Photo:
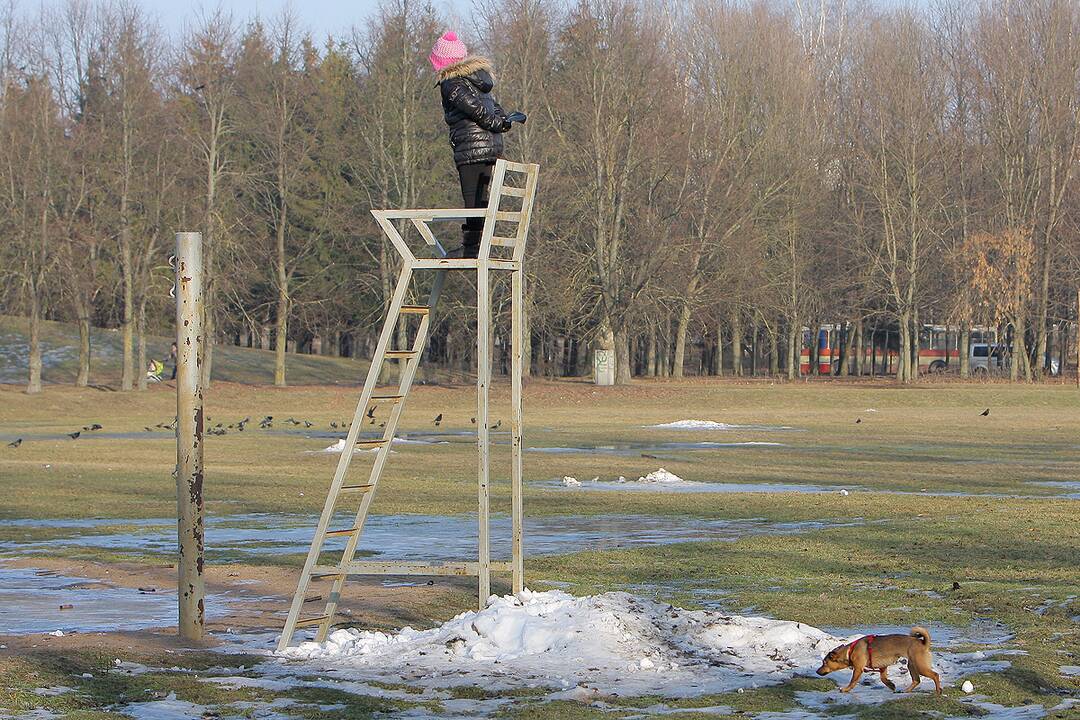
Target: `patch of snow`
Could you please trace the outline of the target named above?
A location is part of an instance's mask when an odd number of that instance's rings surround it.
[[[492,597],[484,611],[463,613],[438,627],[420,632],[408,627],[395,634],[349,629],[335,630],[325,643],[307,642],[283,652],[281,657],[373,677],[388,676],[433,687],[471,683],[483,687],[542,686],[616,692],[622,695],[658,694],[683,697],[779,682],[817,667],[823,654],[840,643],[839,639],[806,624],[765,618],[733,616],[711,611],[688,611],[618,592],[578,598],[561,591],[524,592],[517,596]]]
[[[561,481],[564,486],[569,487],[580,487],[582,483],[574,477],[568,476],[564,476]]]
[[[45,687],[37,688],[33,691],[36,695],[44,697],[53,697],[72,692],[74,692],[74,689],[66,686],[52,686],[50,687]]]
[[[189,720],[203,717],[206,712],[206,707],[181,700],[177,700],[174,693],[170,693],[165,699],[141,703],[134,703],[121,707],[116,711],[139,720]]]
[[[638,483],[673,484],[680,484],[689,482],[663,468],[661,468],[656,471],[650,473],[643,477],[638,478]]]
[[[729,430],[742,428],[744,426],[713,421],[703,420],[687,419],[647,426],[656,429],[702,430]]]
[[[1059,670],[1062,675],[1066,677],[1080,677],[1080,666],[1068,665],[1063,665],[1065,666],[1060,666]]]

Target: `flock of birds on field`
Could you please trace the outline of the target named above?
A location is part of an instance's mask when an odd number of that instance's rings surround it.
[[[211,424],[213,419],[207,416],[205,433],[210,435],[223,436],[231,431],[244,432],[246,426],[252,422],[250,415],[235,423],[226,424],[222,422]],[[158,423],[153,426],[144,426],[143,431],[152,433],[158,430],[172,431],[176,429],[178,419],[174,416],[171,421]],[[72,440],[78,440],[82,434],[102,430],[103,426],[96,422],[66,434]],[[290,417],[280,422],[286,425],[296,427],[312,428],[316,424],[309,420]],[[347,431],[352,428],[352,421],[329,421],[329,429]],[[377,421],[375,415],[378,405],[371,405],[365,413],[368,425],[375,426]],[[258,423],[258,427],[265,430],[273,428],[275,420],[273,415],[266,415]],[[437,428],[441,427],[444,415],[439,412],[432,421],[433,426]],[[10,448],[18,448],[24,443],[22,437],[6,444]],[[498,431],[503,421],[499,420],[490,429]],[[378,423],[377,428],[385,428],[386,422]],[[476,425],[476,417],[470,419],[471,424]]]

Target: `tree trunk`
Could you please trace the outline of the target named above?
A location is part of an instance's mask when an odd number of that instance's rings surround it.
[[[841,377],[846,377],[850,374],[849,367],[852,348],[852,341],[850,328],[854,327],[854,322],[843,324],[838,332],[841,347],[839,368],[837,373]]]
[[[685,300],[680,309],[676,330],[674,356],[672,370],[672,378],[680,379],[684,377],[684,370],[686,347],[686,342],[691,314],[691,309],[689,300]]]
[[[755,316],[751,324],[751,375],[756,378],[759,373],[760,348],[759,339],[759,334],[760,330],[757,317]]]
[[[134,386],[134,339],[133,335],[134,327],[134,275],[132,264],[129,231],[123,226],[121,230],[121,264],[123,292],[122,349],[122,368],[121,391],[131,391]]]
[[[279,220],[276,235],[277,304],[275,348],[275,362],[274,385],[280,387],[286,385],[286,359],[287,323],[289,307],[288,296],[288,277],[286,269],[285,242],[285,216],[286,210],[283,206]]]
[[[913,381],[918,379],[920,367],[921,339],[921,332],[918,309],[916,308],[912,314],[912,327],[910,336],[911,348],[911,362],[909,378]]]
[[[961,322],[958,346],[958,351],[960,366],[959,365],[960,378],[967,379],[970,375],[970,327],[966,320]]]
[[[41,309],[40,292],[37,281],[31,282],[30,297],[28,379],[26,391],[29,395],[42,392],[42,357],[40,339]]]
[[[615,332],[616,374],[616,384],[630,384],[632,377],[632,359],[630,356],[630,349],[629,336],[626,328],[620,328]]]
[[[147,369],[148,365],[146,353],[145,318],[146,297],[140,299],[137,317],[137,350],[138,354],[137,367],[141,369],[138,375],[137,388],[141,391],[145,391],[147,387]]]
[[[778,334],[778,326],[772,325],[767,328],[769,344],[769,374],[774,377],[779,375]]]
[[[896,377],[898,383],[908,383],[911,377],[909,368],[911,360],[910,340],[911,320],[910,316],[906,311],[900,315],[899,327],[898,360]]]
[[[91,335],[89,318],[81,314],[78,319],[79,337],[80,342],[79,349],[79,367],[76,382],[76,387],[85,387],[89,384],[89,379],[91,356]]]
[[[796,379],[800,373],[801,367],[801,352],[800,343],[801,331],[799,322],[796,317],[789,323],[786,343],[787,345],[787,377],[790,381]]]
[[[665,378],[670,377],[670,348],[671,320],[670,313],[665,311],[663,331],[660,338],[659,343],[660,350],[658,359],[659,371],[659,376]]]
[[[732,372],[734,376],[739,377],[743,375],[742,349],[743,336],[740,316],[738,310],[732,310],[730,315],[732,359]]]
[[[821,326],[816,326],[813,334],[809,356],[810,362],[810,376],[816,376],[820,375],[821,354]]]
[[[718,316],[716,323],[716,350],[714,360],[714,374],[719,377],[724,376],[723,351],[724,346],[723,335],[723,330],[724,324],[722,318]]]
[[[655,323],[650,322],[647,338],[646,361],[646,374],[650,377],[656,377],[657,373],[657,329]]]
[[[855,373],[857,377],[861,377],[864,373],[865,365],[865,345],[864,322],[862,318],[858,318],[854,327],[855,337],[854,341],[855,347]]]

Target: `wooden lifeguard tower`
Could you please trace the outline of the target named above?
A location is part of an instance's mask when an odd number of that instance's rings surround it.
[[[316,641],[324,641],[333,623],[343,585],[349,575],[477,576],[478,580],[478,605],[482,609],[490,595],[490,571],[511,571],[513,592],[523,589],[522,517],[522,371],[524,283],[523,270],[524,255],[540,166],[499,160],[494,168],[487,209],[451,209],[371,210],[403,262],[376,349],[298,584],[277,648],[288,648],[297,629],[317,626]],[[478,559],[434,564],[354,560],[366,519],[390,452],[393,439],[427,341],[431,322],[448,270],[477,272],[477,355]],[[490,454],[489,401],[492,341],[490,272],[509,271],[512,279],[511,370],[512,402],[511,418],[512,488],[512,561],[491,563],[489,536],[489,458]],[[478,259],[450,259],[430,227],[431,222],[460,220],[477,217],[486,218]],[[301,617],[311,579],[333,580],[323,612],[311,617]],[[359,440],[360,430],[367,411],[375,404],[392,407],[380,438]],[[409,305],[405,302],[415,271],[435,271],[426,305]],[[346,480],[356,447],[373,449],[373,462],[364,481]],[[318,564],[326,537],[346,536],[347,540],[339,562],[333,566]],[[424,253],[414,254],[394,222],[410,221],[425,242]],[[377,391],[380,375],[388,360],[402,362],[396,388]],[[331,521],[347,500],[359,500],[354,520],[344,528],[330,528]],[[400,321],[416,320],[412,342],[406,348],[390,348]],[[506,227],[506,234],[495,234]]]

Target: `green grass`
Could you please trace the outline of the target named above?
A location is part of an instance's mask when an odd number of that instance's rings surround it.
[[[1080,603],[1035,614],[1045,599],[1062,603],[1080,587],[1079,501],[1056,498],[1057,489],[1035,483],[1080,478],[1080,393],[1068,385],[934,384],[903,388],[874,383],[643,383],[604,390],[583,383],[534,381],[526,387],[527,446],[580,446],[642,441],[771,440],[786,446],[659,453],[663,457],[526,454],[526,512],[533,515],[641,514],[680,518],[763,518],[771,521],[832,520],[854,525],[793,535],[749,535],[736,542],[695,543],[527,559],[529,583],[568,582],[580,593],[656,585],[662,599],[690,608],[700,599],[689,589],[715,589],[733,612],[744,608],[829,628],[926,623],[964,625],[979,617],[993,617],[1009,625],[1025,655],[1010,657],[1012,670],[972,677],[980,693],[1007,707],[1034,702],[1050,707],[1080,692],[1080,681],[1060,677],[1059,665],[1080,663],[1076,649]],[[98,532],[123,530],[133,518],[168,518],[175,510],[174,443],[166,432],[126,439],[44,439],[98,421],[106,432],[133,433],[173,417],[175,398],[167,386],[131,394],[50,386],[37,398],[0,385],[0,437],[26,437],[18,450],[0,445],[0,471],[6,493],[0,518],[112,517]],[[247,432],[207,438],[206,496],[210,513],[319,512],[336,458],[316,452],[331,440],[260,431],[251,424]],[[449,445],[400,447],[390,461],[373,510],[382,513],[462,513],[475,511],[475,449],[468,441]],[[874,490],[969,492],[977,497],[854,492],[849,495],[616,493],[567,491],[538,484],[562,476],[637,477],[661,465],[687,479],[705,482],[775,482],[854,486]],[[208,414],[217,422],[269,415],[310,419],[319,430],[352,414],[358,390],[323,387],[279,389],[216,382],[207,395]],[[476,390],[473,385],[419,387],[410,398],[403,425],[406,431],[430,431],[434,414],[444,413],[443,429],[471,430]],[[742,714],[791,709],[796,689],[835,686],[833,681],[799,679],[783,685],[680,702],[691,718],[695,708],[726,704]],[[657,698],[624,698],[603,709],[520,694],[507,716],[557,718],[619,717],[656,702]],[[899,697],[883,706],[850,710],[870,720],[970,713],[953,697]],[[796,431],[667,432],[641,426],[687,418],[796,427]],[[500,445],[493,454],[494,511],[508,511],[509,451]],[[0,524],[0,540],[43,540],[69,532],[61,529],[12,527]],[[39,688],[52,670],[33,656],[9,672]],[[161,557],[121,555],[85,549],[70,551],[85,559],[161,563]],[[100,712],[109,693],[143,692],[118,686],[64,711]],[[73,704],[75,699],[0,696],[0,708],[27,702]],[[508,420],[505,382],[497,386],[492,419]],[[281,555],[260,562],[295,567],[301,556]],[[368,698],[351,707],[360,716],[376,711]],[[431,617],[450,617],[462,607],[442,607]],[[370,460],[361,454],[352,465],[361,474]],[[474,689],[456,689],[459,697],[480,697]],[[153,682],[184,684],[167,673]]]

